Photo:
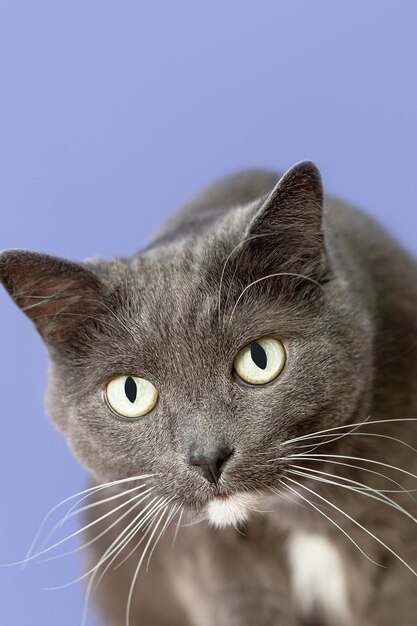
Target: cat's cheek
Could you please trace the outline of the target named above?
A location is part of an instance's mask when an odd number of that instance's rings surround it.
[[[58,374],[56,377],[54,370],[50,368],[47,388],[45,396],[45,404],[46,412],[50,420],[58,430],[66,434],[68,426],[69,418],[72,409],[71,404],[65,401],[65,397],[60,388],[60,380]]]

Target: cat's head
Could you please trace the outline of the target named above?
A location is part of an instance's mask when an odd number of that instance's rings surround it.
[[[370,378],[371,335],[368,317],[350,284],[341,252],[333,249],[323,225],[323,202],[320,175],[314,165],[305,161],[291,168],[269,194],[248,206],[235,208],[199,234],[160,240],[134,257],[77,263],[23,250],[4,251],[0,257],[0,278],[14,300],[34,322],[47,347],[52,364],[48,392],[48,414],[65,434],[76,457],[102,482],[153,473],[146,481],[162,496],[195,511],[205,512],[212,522],[219,525],[244,521],[255,495],[280,488],[280,478],[295,444],[284,443],[307,433],[349,422],[363,409]]]

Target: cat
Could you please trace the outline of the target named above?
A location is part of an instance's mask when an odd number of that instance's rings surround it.
[[[372,220],[341,201],[323,196],[320,172],[312,162],[298,162],[283,175],[261,170],[241,172],[214,183],[172,216],[144,249],[132,257],[76,263],[31,251],[6,249],[0,256],[0,280],[21,309],[33,320],[47,347],[51,365],[46,406],[51,419],[65,435],[75,455],[94,477],[90,503],[84,509],[90,580],[86,595],[93,594],[106,626],[374,626],[413,625],[417,623],[416,475],[417,471],[417,262]]]

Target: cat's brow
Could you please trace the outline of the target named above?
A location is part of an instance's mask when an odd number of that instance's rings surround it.
[[[325,291],[324,287],[319,282],[312,278],[305,275],[291,272],[281,272],[277,273],[273,273],[255,280],[245,287],[237,299],[233,308],[230,316],[228,322],[229,326],[231,322],[236,309],[241,299],[247,290],[254,285],[261,282],[271,278],[278,277],[293,277],[301,279],[308,281],[318,287],[323,291]]]
[[[245,244],[251,240],[268,236],[272,235],[269,233],[263,233],[248,237],[238,243],[232,250],[227,257],[224,263],[221,274],[219,286],[218,297],[218,320],[220,325],[221,319],[221,301],[222,289],[225,271],[229,261],[235,252]],[[229,288],[226,299],[225,306],[226,307],[230,292],[230,285]],[[236,273],[236,266],[232,278],[233,279]]]

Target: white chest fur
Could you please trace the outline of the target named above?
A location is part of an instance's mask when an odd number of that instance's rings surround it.
[[[290,535],[288,543],[288,552],[293,600],[298,614],[304,619],[314,615],[322,617],[330,624],[337,624],[341,626],[347,626],[352,624],[348,595],[345,570],[341,554],[333,542],[323,535],[297,531]]]

